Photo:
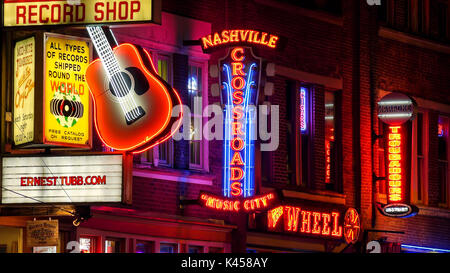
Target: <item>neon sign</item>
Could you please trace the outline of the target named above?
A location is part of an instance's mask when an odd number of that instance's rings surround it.
[[[223,191],[225,197],[249,197],[254,195],[254,135],[253,137],[255,109],[251,105],[256,105],[260,78],[260,74],[261,60],[253,55],[251,48],[240,47],[230,48],[228,55],[220,61],[221,72],[220,77],[220,81],[222,84],[222,102],[225,106],[225,112],[224,133],[225,131],[224,144]]]
[[[409,131],[408,126],[404,124],[414,118],[416,114],[416,103],[412,98],[400,93],[390,93],[382,98],[378,103],[378,117],[383,123],[387,124],[387,128],[385,136],[386,172],[385,180],[387,184],[387,204],[376,203],[376,207],[382,215],[393,217],[410,217],[416,215],[419,210],[416,206],[407,204],[409,198],[407,186],[410,160],[407,158],[409,154],[408,148],[409,138],[407,132]]]
[[[267,210],[271,208],[279,202],[279,197],[275,192],[271,192],[264,194],[248,198],[234,198],[232,199],[226,198],[209,193],[201,192],[198,200],[199,204],[205,207],[219,211],[239,213],[239,212],[243,212],[248,213]]]
[[[307,89],[303,87],[301,87],[300,90],[300,129],[301,133],[306,133],[307,131]]]
[[[205,51],[212,48],[229,45],[234,46],[237,44],[241,44],[260,45],[265,46],[269,48],[274,49],[278,47],[279,36],[260,31],[244,29],[238,29],[234,30],[224,30],[219,33],[217,32],[206,36],[201,38],[201,45],[203,50]]]
[[[319,211],[311,209],[306,209],[302,207],[287,205],[281,205],[267,212],[267,227],[269,231],[275,231],[289,233],[295,233],[301,235],[306,235],[330,238],[339,239],[345,239],[347,243],[354,243],[359,239],[360,229],[360,218],[358,213],[355,209],[351,208],[347,210],[344,217],[341,212],[336,210],[324,211]]]
[[[402,155],[402,151],[401,147],[402,141],[401,126],[389,126],[388,141],[388,203],[399,203],[403,201],[402,184],[403,177]]]

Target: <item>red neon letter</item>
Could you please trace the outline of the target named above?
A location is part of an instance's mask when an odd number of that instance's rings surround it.
[[[233,61],[237,62],[241,62],[243,61],[245,57],[244,56],[244,49],[241,47],[236,47],[238,48],[234,48],[231,53],[231,57]],[[240,53],[240,57],[237,56],[237,53]]]
[[[311,233],[311,212],[307,211],[302,211],[302,223],[301,232],[306,233]]]
[[[240,196],[242,194],[241,183],[239,182],[235,182],[231,184],[231,195],[236,196]],[[239,211],[239,209],[236,209],[236,204],[235,202],[234,209],[237,211]]]
[[[341,214],[334,212],[332,212],[333,222],[334,228],[331,234],[332,236],[337,237],[341,237],[342,235],[342,228],[339,224],[339,215]]]
[[[239,152],[235,152],[231,160],[230,165],[244,165],[244,163],[241,156]]]
[[[231,177],[230,175],[230,180],[241,180],[243,178],[244,174],[244,172],[242,168],[236,167],[230,167]]]
[[[285,206],[284,208],[285,214],[285,218],[284,216],[285,222],[285,229],[287,229],[287,231],[291,231],[296,232],[298,229],[298,224],[300,208],[296,207]]]

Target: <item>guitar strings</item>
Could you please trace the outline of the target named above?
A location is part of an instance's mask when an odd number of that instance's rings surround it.
[[[111,81],[112,77],[107,67],[107,61],[102,51],[101,50],[102,45],[101,36],[99,32],[99,27],[90,27],[88,26],[86,27],[95,47],[104,67],[108,78],[113,86],[114,89],[118,89],[114,81]],[[126,113],[126,111],[123,106],[119,99],[119,103],[124,115],[126,119],[127,118]],[[117,92],[121,92],[120,90]]]
[[[127,85],[120,70],[119,64],[114,56],[109,56],[109,60],[105,58],[105,54],[112,54],[112,52],[107,50],[108,48],[111,49],[109,45],[105,40],[105,38],[102,34],[103,30],[99,27],[87,27],[88,32],[93,40],[95,46],[105,68],[108,78],[112,85],[112,87],[119,95],[119,103],[123,113],[127,121],[130,121],[130,119],[137,119],[140,114],[134,98],[127,98],[126,94],[124,90],[128,89]],[[111,64],[116,70],[113,75],[111,75],[106,65]],[[131,109],[128,113],[124,107]],[[122,105],[123,102],[126,105]]]

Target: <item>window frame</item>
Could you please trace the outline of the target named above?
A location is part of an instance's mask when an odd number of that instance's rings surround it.
[[[421,113],[423,117],[422,121],[423,125],[422,132],[422,155],[420,156],[418,155],[417,146],[417,140],[418,120],[417,116],[412,122],[411,157],[411,181],[410,198],[411,203],[421,205],[428,205],[428,175],[429,149],[429,145],[425,145],[429,142],[429,114],[427,110],[419,108],[417,114]],[[421,200],[418,196],[419,192],[418,187],[418,172],[419,156],[423,162],[422,176],[421,191]]]
[[[141,154],[141,164],[158,167],[159,166],[173,168],[173,154],[174,148],[173,139],[171,138],[163,143],[157,145]],[[158,69],[158,60],[166,60],[168,64],[168,79],[167,81],[169,85],[173,86],[173,58],[172,53],[155,50],[150,50],[152,60],[155,65],[155,69],[159,70]],[[167,160],[161,160],[159,153],[159,145],[167,145],[167,150],[166,154]]]
[[[189,58],[188,67],[188,82],[189,80],[189,74],[192,66],[196,67],[201,68],[201,77],[202,75],[201,84],[202,88],[201,92],[202,104],[202,111],[201,116],[196,116],[191,110],[191,118],[202,118],[201,127],[201,140],[195,140],[200,142],[200,164],[191,163],[191,140],[189,140],[189,169],[207,172],[209,171],[209,142],[203,135],[203,126],[208,122],[208,118],[203,115],[204,111],[208,105],[208,60],[198,60],[194,58]]]
[[[439,159],[439,156],[437,160],[440,168],[440,163],[446,163],[446,170],[447,174],[446,179],[446,198],[445,202],[441,202],[441,200],[439,200],[438,206],[441,207],[446,208],[450,208],[450,131],[449,133],[450,127],[450,116],[443,113],[438,114],[438,125],[439,123],[439,119],[442,118],[447,121],[446,122],[447,124],[446,128],[447,132],[445,133],[446,141],[446,150],[447,155],[446,160]],[[439,187],[439,191],[441,192],[441,187]],[[440,180],[439,183],[441,182]]]

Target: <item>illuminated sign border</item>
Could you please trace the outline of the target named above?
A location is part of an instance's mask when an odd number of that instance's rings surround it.
[[[110,154],[70,155],[41,156],[37,155],[25,156],[6,156],[2,158],[2,184],[3,188],[0,192],[0,204],[6,206],[29,204],[38,205],[42,202],[53,204],[80,204],[93,203],[98,204],[121,203],[129,203],[131,190],[131,169],[132,157],[117,153]],[[109,193],[106,197],[100,194]]]
[[[303,134],[308,132],[308,89],[305,87],[300,87],[300,130]]]
[[[262,60],[253,54],[252,48],[248,47],[234,47],[229,49],[228,54],[218,62],[222,69],[219,79],[222,84],[221,101],[225,105],[224,114],[224,132],[223,181],[223,194],[227,197],[237,197],[241,196],[246,197],[253,196],[255,191],[254,170],[254,149],[255,141],[251,134],[254,130],[254,126],[256,113],[251,107],[257,104],[261,74]]]
[[[88,102],[89,111],[85,111],[88,116],[89,130],[88,135],[89,133],[88,142],[85,144],[75,144],[60,142],[54,142],[46,139],[46,127],[45,125],[47,116],[46,113],[46,94],[47,90],[46,81],[48,75],[44,75],[43,78],[42,104],[42,140],[44,144],[52,146],[58,146],[78,148],[86,148],[90,149],[92,147],[93,137],[93,132],[92,128],[93,120],[93,116],[92,112],[93,106],[92,100],[90,98],[90,92],[87,86],[87,82],[85,83],[87,88],[84,93],[87,94],[89,103]],[[47,62],[44,60],[48,57],[45,56],[47,38],[49,37],[79,41],[87,42],[90,51],[89,58],[89,62],[93,61],[92,60],[93,54],[93,47],[92,42],[88,38],[72,36],[60,34],[46,32],[43,36],[43,52],[44,50],[43,73],[45,74],[47,70]]]
[[[243,46],[257,46],[271,50],[275,49],[281,51],[285,47],[287,43],[287,38],[267,32],[254,29],[225,29],[221,31],[209,34],[200,38],[198,42],[202,49],[204,53],[208,53],[214,50],[230,47]]]
[[[255,196],[244,198],[228,198],[214,194],[203,191],[201,191],[198,198],[197,203],[203,207],[217,211],[229,212],[234,213],[250,213],[266,211],[271,209],[280,203],[282,198],[278,192],[272,191]]]
[[[419,209],[417,206],[399,203],[383,205],[384,204],[377,203],[376,206],[380,213],[384,215],[384,216],[400,218],[408,218],[417,215],[419,211]]]
[[[133,21],[114,21],[110,22],[106,21],[95,22],[87,21],[83,21],[79,23],[63,23],[59,22],[56,24],[37,24],[33,25],[29,24],[17,25],[5,25],[5,11],[7,10],[6,5],[16,2],[15,0],[11,3],[7,3],[3,2],[0,6],[2,18],[4,18],[0,22],[0,27],[6,30],[13,30],[18,28],[22,28],[26,27],[27,29],[34,28],[43,28],[47,29],[50,27],[58,27],[62,26],[66,27],[71,26],[94,25],[105,24],[112,25],[135,24],[153,23],[157,24],[161,24],[161,14],[162,0],[144,0],[150,2],[151,8],[151,13],[149,19],[145,20]],[[45,1],[39,0],[31,2],[43,2]],[[48,0],[45,2],[54,2],[53,0]],[[148,12],[142,12],[148,15]],[[36,16],[38,15],[36,12]],[[85,0],[88,1],[92,0]],[[56,1],[57,2],[61,1]]]
[[[293,205],[284,204],[267,212],[267,230],[271,232],[328,239],[345,240],[348,244],[352,244],[358,241],[361,229],[360,221],[360,217],[355,208],[348,208],[344,214],[342,209],[310,209],[311,206]]]

